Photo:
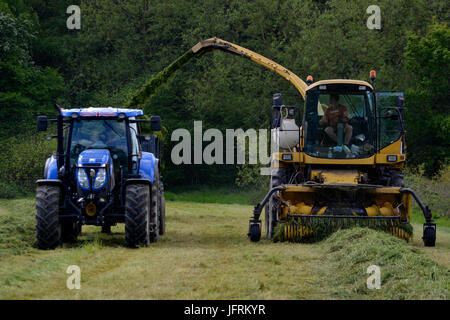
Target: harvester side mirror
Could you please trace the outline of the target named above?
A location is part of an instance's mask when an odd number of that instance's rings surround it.
[[[397,96],[396,101],[396,106],[399,108],[404,108],[405,106],[405,101],[404,96]]]
[[[152,131],[160,131],[161,129],[161,120],[160,116],[151,116],[150,119],[150,126]]]
[[[40,131],[47,131],[48,124],[48,120],[47,116],[38,116],[37,119],[37,130]]]
[[[386,112],[388,118],[392,120],[398,120],[399,118],[398,114],[396,112],[395,113],[393,109],[391,109]]]
[[[143,135],[137,135],[137,138],[140,143],[143,143],[145,140],[145,136]]]
[[[273,108],[278,107],[278,108],[282,106],[282,100],[281,93],[277,93],[273,95]]]

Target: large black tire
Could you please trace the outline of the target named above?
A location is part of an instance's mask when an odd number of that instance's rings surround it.
[[[276,192],[270,198],[268,204],[265,209],[265,216],[266,236],[270,241],[273,237],[275,228],[277,224],[278,216],[278,200]],[[286,183],[287,178],[286,177],[286,172],[284,168],[280,168],[272,170],[271,177],[270,187],[273,188]]]
[[[158,242],[160,235],[160,207],[159,203],[160,197],[160,179],[158,166],[156,166],[154,174],[155,176],[154,182],[152,183],[151,190],[150,213],[150,221],[149,225],[150,233],[150,242]]]
[[[59,186],[45,185],[37,186],[36,197],[36,231],[37,247],[44,250],[55,249],[61,242],[61,226],[59,220],[60,203],[61,193]]]
[[[160,211],[159,232],[160,236],[161,235],[165,234],[165,199],[163,185],[161,181],[160,188],[160,199],[159,203]]]
[[[436,238],[436,228],[434,227],[429,226],[425,226],[423,232],[423,236],[422,238],[425,246],[428,247],[433,247],[435,246]]]
[[[140,244],[148,246],[150,239],[149,227],[150,215],[150,193],[149,186],[144,184],[131,184],[126,187],[125,208],[125,238],[127,247],[134,248]]]
[[[390,186],[399,187],[404,187],[404,178],[402,172],[397,170],[394,170],[390,171]]]

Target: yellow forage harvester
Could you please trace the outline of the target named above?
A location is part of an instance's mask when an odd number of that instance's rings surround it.
[[[284,105],[280,93],[274,94],[271,122],[271,172],[270,189],[264,199],[256,205],[249,223],[248,235],[251,241],[259,241],[261,237],[261,212],[265,209],[265,230],[267,238],[277,241],[316,241],[338,229],[358,225],[383,230],[407,241],[412,237],[412,228],[410,224],[411,203],[413,197],[422,209],[426,221],[423,230],[423,238],[425,246],[435,246],[436,226],[433,222],[430,209],[424,205],[412,190],[404,186],[402,171],[406,161],[405,130],[404,123],[405,97],[404,92],[378,92],[373,88],[377,73],[372,69],[369,76],[372,83],[360,80],[338,79],[315,81],[312,76],[308,76],[306,82],[288,69],[265,57],[243,47],[218,38],[210,38],[195,45],[191,50],[197,57],[210,50],[220,50],[246,58],[278,74],[293,84],[304,100],[303,107]]]
[[[374,86],[376,72],[371,70],[369,76],[371,82],[346,79],[336,79],[316,81],[309,75],[305,82],[290,70],[267,58],[246,48],[218,38],[211,38],[199,42],[169,66],[154,77],[135,94],[127,105],[142,104],[179,69],[190,60],[212,50],[218,50],[248,59],[276,73],[286,79],[298,90],[304,101],[303,107],[284,105],[280,93],[274,94],[271,122],[271,158],[269,191],[263,200],[255,206],[249,225],[248,235],[251,241],[259,241],[261,237],[261,212],[265,210],[265,231],[267,238],[276,241],[286,240],[303,242],[319,240],[338,229],[354,226],[365,226],[385,231],[408,242],[412,235],[410,216],[412,198],[416,201],[424,214],[423,239],[425,246],[434,246],[436,238],[436,225],[433,221],[430,209],[422,203],[415,193],[404,185],[402,171],[406,161],[405,128],[404,124],[405,97],[404,92],[376,92]]]

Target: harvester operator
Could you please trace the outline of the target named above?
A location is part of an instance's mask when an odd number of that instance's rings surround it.
[[[344,141],[345,145],[349,145],[353,132],[353,127],[348,124],[349,117],[349,113],[347,107],[343,105],[339,104],[339,94],[330,94],[330,103],[331,107],[327,108],[322,118],[319,123],[322,125],[329,124],[324,130],[325,132],[333,141],[338,142],[338,138],[336,134],[336,126],[338,122],[345,122],[344,133]]]

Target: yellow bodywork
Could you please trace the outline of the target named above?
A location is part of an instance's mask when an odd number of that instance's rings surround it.
[[[316,181],[317,185],[282,185],[287,189],[279,191],[278,206],[278,220],[286,220],[290,216],[318,216],[327,217],[327,209],[332,207],[325,202],[320,203],[321,199],[320,194],[328,190],[332,192],[339,191],[352,193],[355,189],[362,193],[364,200],[364,215],[374,218],[365,220],[378,220],[376,218],[387,218],[392,217],[403,222],[410,222],[411,194],[401,192],[399,187],[364,186],[365,174],[359,171],[360,167],[374,168],[381,165],[396,169],[402,169],[407,158],[403,152],[402,137],[369,157],[356,159],[332,159],[315,157],[302,152],[305,141],[302,127],[300,127],[300,140],[298,146],[289,152],[272,153],[271,168],[288,167],[294,167],[303,170],[308,166],[311,170],[311,180]],[[211,38],[199,42],[191,49],[196,56],[212,50],[220,50],[246,58],[280,75],[295,86],[305,101],[307,91],[321,85],[334,84],[349,84],[365,86],[373,90],[373,86],[366,81],[342,79],[323,80],[307,84],[290,70],[259,54],[240,46],[218,38]],[[289,239],[296,237],[309,236],[313,230],[303,224],[284,225],[284,236]],[[397,225],[392,225],[388,230],[394,235],[408,240],[410,235]],[[322,116],[328,106],[318,103],[318,114]],[[361,216],[361,204],[358,213],[354,212],[351,214]],[[390,160],[397,159],[394,161],[388,161],[388,155]]]
[[[370,203],[366,204],[365,209],[368,216],[400,217],[400,222],[410,222],[411,196],[412,195],[400,192],[400,187],[380,187],[378,188],[368,188],[365,192],[370,195]],[[286,189],[280,193],[284,203],[280,203],[282,210],[279,218],[283,220],[287,219],[289,214],[318,215],[323,215],[327,208],[327,203],[317,204],[317,195],[318,187],[314,186],[309,186],[285,185]],[[340,186],[336,185],[331,187],[351,190],[352,186]],[[314,206],[316,206],[316,211],[313,211]],[[326,187],[325,184],[320,187]]]

